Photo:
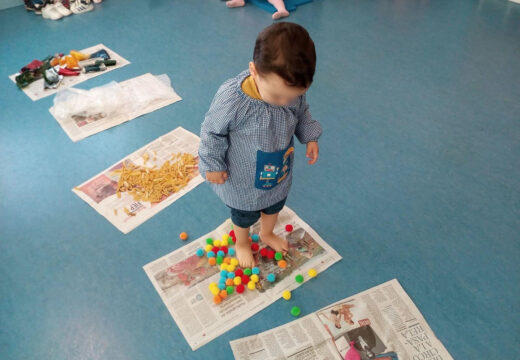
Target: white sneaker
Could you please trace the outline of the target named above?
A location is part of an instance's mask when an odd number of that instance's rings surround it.
[[[55,9],[55,5],[53,4],[49,4],[42,8],[42,17],[46,19],[57,20],[62,18],[63,16],[59,11]]]
[[[90,11],[94,9],[94,7],[90,0],[76,0],[70,3],[70,5],[71,11],[75,14],[79,14],[84,13]]]
[[[64,16],[68,16],[72,14],[72,12],[64,6],[61,2],[58,2],[54,4],[55,8],[60,14]]]

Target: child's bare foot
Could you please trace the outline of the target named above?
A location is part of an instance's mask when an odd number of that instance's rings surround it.
[[[283,11],[276,11],[272,16],[273,19],[276,20],[282,18],[287,17],[289,16],[289,12],[285,10],[286,11],[281,10]]]
[[[245,268],[251,268],[255,266],[255,262],[251,248],[249,243],[241,244],[237,241],[235,245],[236,255],[237,259],[239,262],[240,267]]]
[[[270,247],[274,250],[278,252],[281,252],[285,254],[288,250],[289,246],[287,240],[278,236],[277,236],[272,232],[268,233],[260,232],[259,236],[260,234],[261,241]]]
[[[239,7],[241,7],[245,5],[245,1],[243,0],[228,0],[230,1],[226,1],[226,5],[230,8]]]

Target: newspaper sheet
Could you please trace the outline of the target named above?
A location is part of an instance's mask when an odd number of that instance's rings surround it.
[[[443,345],[437,338],[417,308],[396,279],[395,279],[340,301],[295,321],[259,334],[229,342],[236,360],[281,360],[344,359],[350,348],[351,341],[362,360],[446,360],[453,359]]]
[[[275,261],[257,257],[257,265],[260,269],[260,279],[255,290],[247,290],[241,294],[235,293],[229,296],[219,305],[214,304],[212,294],[208,289],[209,283],[219,281],[219,267],[209,265],[207,259],[196,255],[196,249],[205,246],[206,238],[219,239],[231,230],[232,223],[230,219],[221,224],[218,228],[187,245],[144,266],[144,270],[192,349],[195,350],[229,330],[279,299],[284,290],[291,290],[301,285],[294,281],[294,276],[300,272],[304,277],[304,282],[309,279],[307,272],[311,267],[321,272],[341,259],[340,255],[323,240],[318,234],[289,208],[285,207],[280,213],[278,223],[274,230],[276,234],[286,237],[290,245],[289,252],[284,258],[288,266],[284,269],[279,268]],[[270,273],[275,273],[277,280],[273,283],[268,282],[264,277]],[[259,230],[259,222],[251,228],[251,234],[257,234]],[[293,231],[288,234],[285,230],[286,223],[293,225]]]
[[[130,62],[101,43],[94,46],[80,50],[81,53],[90,54],[97,52],[98,50],[105,49],[111,58],[112,59],[117,61],[116,66],[108,66],[105,71],[82,73],[77,76],[68,76],[64,77],[60,85],[57,89],[44,89],[44,82],[43,78],[34,82],[21,90],[34,101],[35,101],[53,94],[62,89],[70,87],[94,77],[102,75],[108,72],[122,67],[131,63]],[[15,77],[20,73],[16,73],[8,77],[16,84]]]
[[[87,181],[71,190],[85,201],[121,231],[126,234],[171,204],[204,181],[197,168],[193,169],[189,183],[179,191],[164,197],[160,202],[154,203],[134,200],[132,196],[124,192],[119,199],[116,194],[119,176],[112,171],[122,168],[123,163],[150,166],[156,165],[160,167],[166,160],[170,160],[173,154],[182,153],[188,153],[194,155],[198,160],[199,137],[183,128],[178,127],[131,154]]]
[[[56,105],[48,109],[73,142],[75,142],[125,122],[181,100],[181,98],[169,84],[169,79],[165,74],[167,85],[157,77],[149,73],[142,75],[119,83],[118,89],[122,95],[122,105],[128,101],[128,106],[119,106],[117,112],[112,115],[102,111],[94,116],[82,116],[82,114],[77,114],[70,116],[60,116],[56,109]],[[137,98],[143,100],[135,106],[131,106],[133,100],[134,104]],[[159,94],[154,97],[154,93]]]

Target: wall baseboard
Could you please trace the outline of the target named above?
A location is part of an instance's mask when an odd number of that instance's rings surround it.
[[[0,0],[0,10],[1,10],[22,5],[23,5],[23,1],[21,0]]]

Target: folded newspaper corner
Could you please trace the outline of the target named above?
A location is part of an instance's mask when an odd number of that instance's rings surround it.
[[[284,268],[278,267],[274,259],[258,258],[257,265],[260,269],[260,278],[255,290],[246,289],[243,294],[232,293],[217,306],[213,301],[213,295],[208,289],[210,282],[218,282],[220,271],[217,266],[211,266],[205,256],[199,257],[196,253],[197,249],[206,247],[206,238],[219,239],[230,232],[232,224],[230,218],[214,230],[189,244],[162,257],[144,266],[144,270],[192,349],[195,350],[231,329],[279,299],[285,290],[292,290],[301,285],[294,280],[295,274],[302,274],[305,281],[309,280],[308,270],[314,268],[320,273],[341,259],[340,255],[321,238],[316,232],[290,209],[286,206],[280,213],[278,223],[274,230],[278,235],[286,237],[290,245],[288,253],[284,258],[288,265]],[[273,284],[265,279],[268,273],[276,273],[276,280]],[[259,222],[251,227],[252,234],[259,232]],[[289,233],[284,229],[287,224],[293,225],[293,230]]]
[[[354,341],[354,346],[362,360],[448,360],[453,359],[444,346],[437,338],[415,305],[396,279],[395,279],[337,302],[302,318],[259,334],[235,340],[230,342],[234,357],[238,360],[252,360],[313,359],[322,360],[343,359],[350,348],[350,343]]]

